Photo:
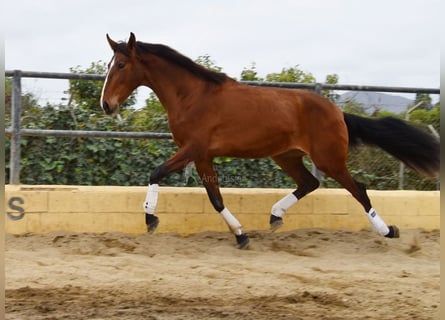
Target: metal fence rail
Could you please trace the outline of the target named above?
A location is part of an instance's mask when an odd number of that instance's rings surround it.
[[[122,138],[145,139],[172,139],[172,133],[142,132],[122,132],[108,131],[66,130],[55,130],[33,129],[20,129],[20,136],[44,136],[65,137],[80,138],[78,137],[87,138]],[[8,128],[4,130],[6,135],[12,136],[13,132],[12,128]]]
[[[10,184],[20,184],[20,162],[21,158],[20,143],[21,136],[44,136],[67,137],[128,138],[163,139],[172,139],[171,133],[146,132],[121,132],[99,131],[55,130],[47,130],[21,129],[22,91],[21,78],[35,78],[77,80],[104,81],[105,76],[97,74],[84,74],[30,71],[12,70],[5,70],[5,77],[12,77],[11,116],[11,127],[5,129],[5,134],[11,137],[10,168]],[[334,84],[310,83],[269,82],[251,81],[241,81],[242,83],[253,86],[276,87],[295,89],[308,89],[320,93],[324,90],[353,91],[362,91],[385,92],[440,94],[440,89],[432,88],[423,88],[401,87],[379,86],[344,85]],[[318,178],[320,173],[314,168],[313,172]]]
[[[385,86],[375,86],[353,85],[332,84],[312,83],[273,82],[257,81],[239,81],[242,83],[255,86],[276,87],[296,89],[307,89],[316,90],[317,88],[320,90],[358,91],[388,92],[407,93],[415,93],[440,94],[440,89],[438,88],[399,87]],[[84,74],[66,73],[46,72],[26,71],[14,70],[5,70],[5,77],[12,77],[19,76],[15,74],[18,73],[21,78],[35,78],[54,79],[77,80],[89,80],[104,81],[105,77],[104,75],[94,74]]]

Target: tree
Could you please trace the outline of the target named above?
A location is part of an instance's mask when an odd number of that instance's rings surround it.
[[[241,81],[263,81],[264,79],[258,76],[258,74],[256,68],[256,63],[254,62],[252,62],[250,66],[247,68],[245,67],[241,73]]]
[[[366,115],[366,111],[362,103],[360,103],[352,99],[345,101],[341,106],[341,110],[342,108],[343,112],[357,115]]]
[[[433,108],[432,101],[432,100],[429,94],[425,93],[417,93],[415,99],[414,104],[412,105],[416,105],[421,102],[424,103],[419,107],[426,110],[430,110]]]
[[[133,126],[133,130],[138,131],[166,132],[169,132],[168,121],[167,115],[162,105],[157,97],[154,92],[150,92],[149,96],[145,101],[145,105],[142,109],[134,111],[128,111],[125,113],[126,117],[134,119],[131,121]]]
[[[271,73],[266,76],[266,81],[277,82],[283,82],[306,83],[315,83],[315,77],[311,73],[305,72],[299,69],[299,65],[288,68],[283,68],[280,73]]]
[[[420,108],[415,110],[410,113],[410,121],[418,124],[423,126],[432,125],[434,129],[438,132],[440,131],[440,103],[437,103],[435,106],[428,110]]]
[[[321,94],[325,97],[329,99],[334,102],[335,102],[341,97],[332,90],[328,90],[324,89]],[[336,74],[328,74],[326,77],[324,84],[337,84],[339,79],[339,76]]]
[[[217,72],[222,72],[222,67],[216,65],[216,62],[210,58],[211,57],[207,54],[200,56],[198,56],[195,60],[195,62],[201,65],[210,70]]]
[[[38,105],[38,100],[33,93],[22,93],[21,99],[22,101],[21,107],[22,107],[21,111],[22,115],[27,114],[28,118],[32,114],[32,110]],[[5,81],[5,126],[10,125],[11,108],[12,98],[12,78],[6,78]],[[27,117],[22,117],[22,123],[28,121]]]

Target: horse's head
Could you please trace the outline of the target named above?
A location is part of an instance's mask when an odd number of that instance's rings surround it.
[[[118,113],[120,104],[124,102],[128,97],[141,83],[140,68],[137,67],[139,62],[136,55],[136,40],[134,35],[132,32],[127,43],[118,43],[114,41],[107,35],[108,42],[114,54],[108,66],[108,70],[106,76],[103,86],[100,102],[102,108],[106,114],[112,115]]]

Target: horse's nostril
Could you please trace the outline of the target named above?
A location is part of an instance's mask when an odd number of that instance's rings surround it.
[[[110,108],[107,102],[103,102],[103,103],[102,107],[105,112],[105,113],[109,113],[110,112]]]

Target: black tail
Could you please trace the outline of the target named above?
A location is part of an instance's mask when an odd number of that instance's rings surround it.
[[[429,176],[437,176],[440,166],[440,143],[435,137],[396,118],[388,117],[374,119],[361,117],[354,115],[344,113],[344,119],[348,129],[349,139],[349,144],[352,146],[361,143],[378,146],[416,171],[421,174]]]

